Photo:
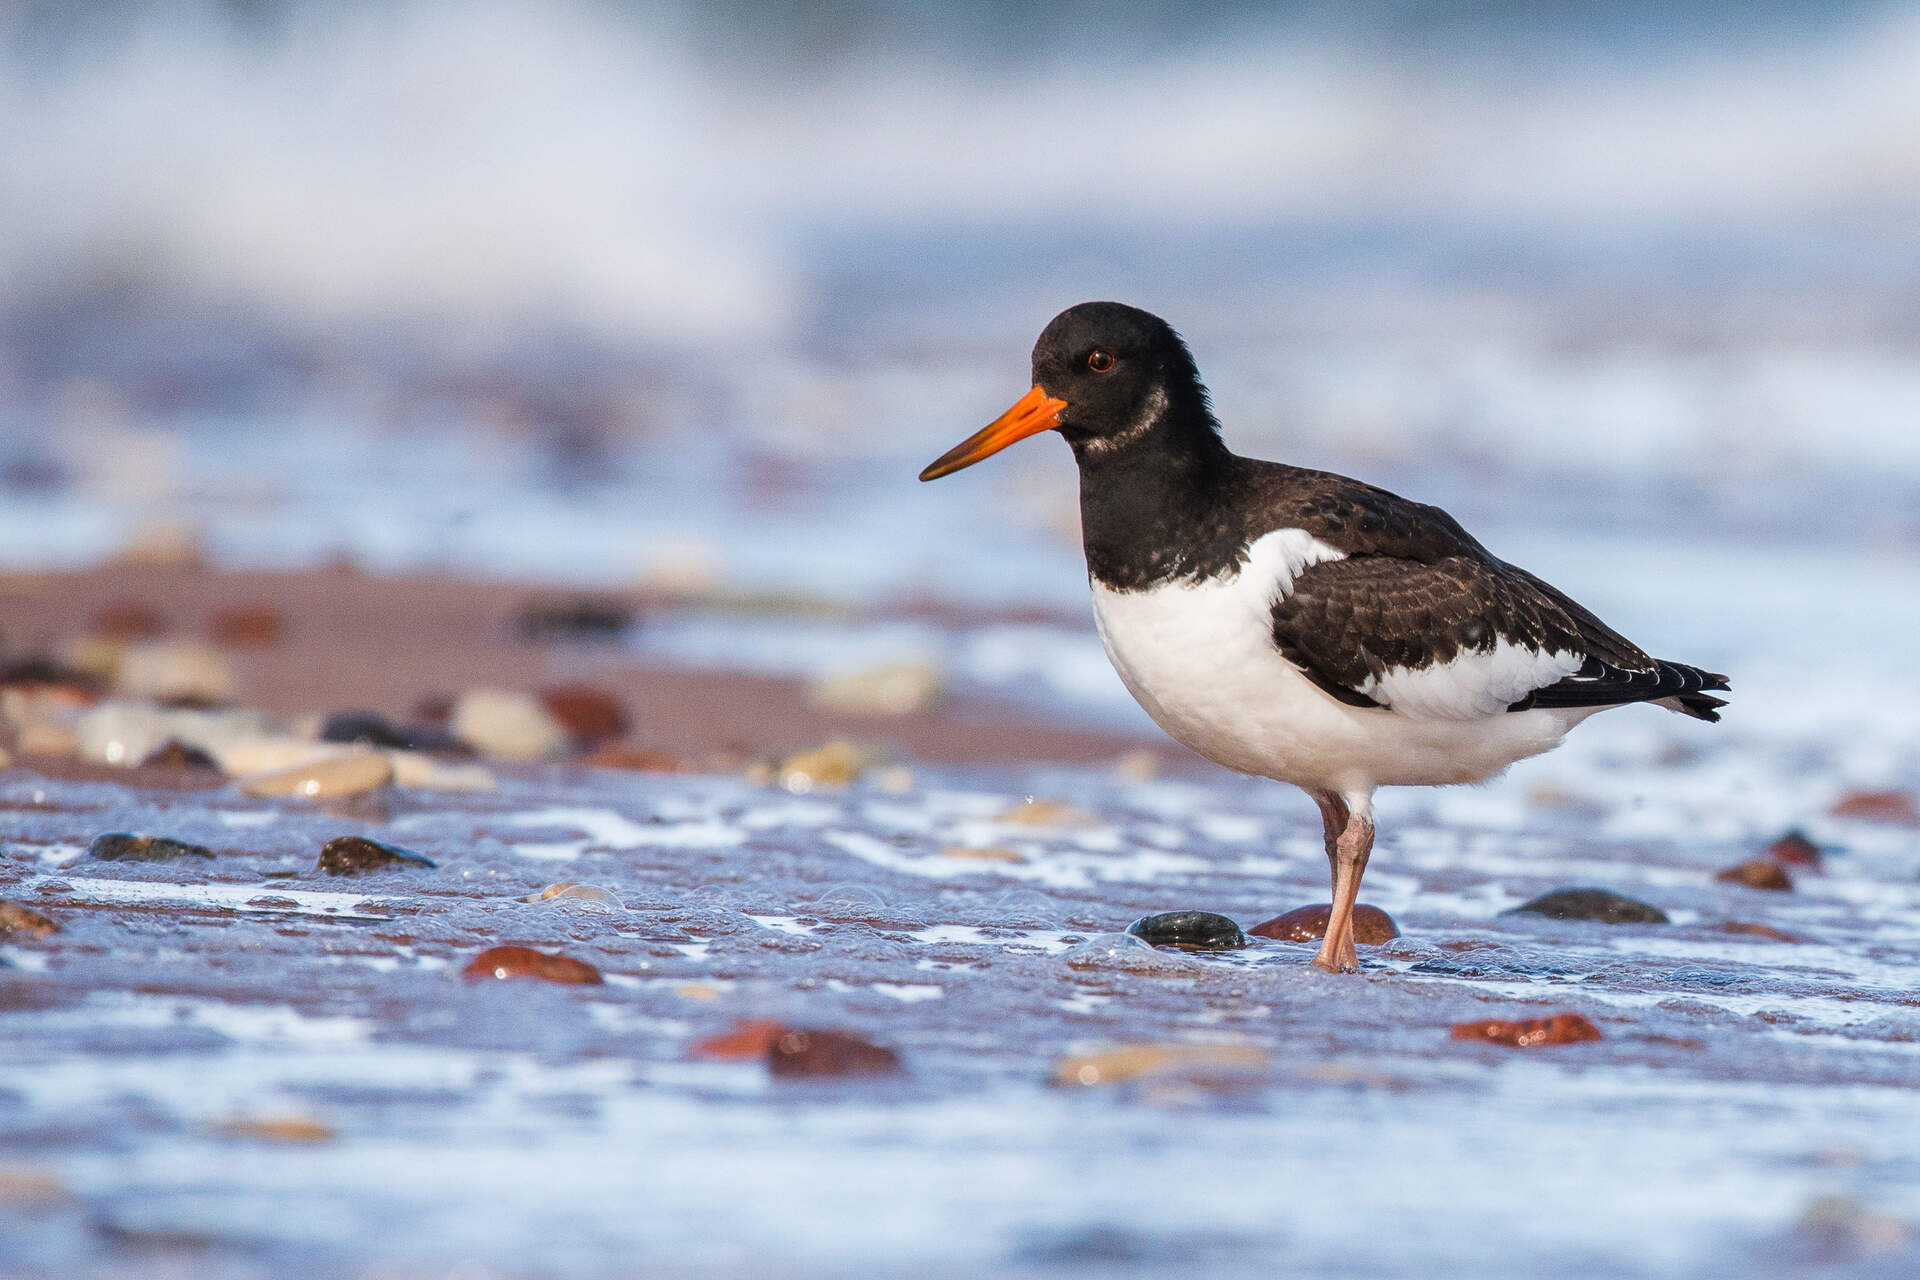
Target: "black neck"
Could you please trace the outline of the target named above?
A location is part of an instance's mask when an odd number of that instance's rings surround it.
[[[1238,460],[1226,447],[1204,411],[1199,415],[1168,413],[1140,437],[1103,453],[1087,440],[1074,442],[1080,472],[1083,537],[1090,576],[1111,589],[1138,590],[1171,580],[1198,579],[1223,571],[1237,562],[1245,541],[1244,520],[1236,518],[1229,497]]]

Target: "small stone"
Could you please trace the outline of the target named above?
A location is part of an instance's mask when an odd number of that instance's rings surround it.
[[[176,769],[193,769],[218,770],[218,763],[210,754],[195,747],[184,744],[178,738],[170,738],[140,762],[143,766]]]
[[[233,667],[225,655],[212,648],[192,642],[159,642],[130,645],[121,656],[115,685],[120,693],[131,698],[191,704],[219,704],[233,700],[239,685]]]
[[[816,681],[808,689],[809,700],[819,709],[836,714],[868,716],[901,716],[924,710],[937,701],[942,691],[942,676],[936,668],[924,662],[895,662],[851,672]]]
[[[563,641],[617,641],[634,622],[634,610],[624,602],[608,597],[582,597],[535,599],[522,606],[516,618],[515,629],[523,640],[536,643]]]
[[[333,759],[354,752],[356,748],[340,744],[323,743],[279,734],[268,734],[241,738],[212,748],[222,769],[231,776],[239,777],[284,771]]]
[[[1601,1040],[1599,1029],[1581,1014],[1568,1012],[1531,1020],[1501,1020],[1493,1019],[1456,1024],[1450,1028],[1450,1038],[1526,1048]]]
[[[525,693],[496,689],[475,689],[461,696],[454,709],[450,727],[455,736],[483,754],[510,760],[533,761],[564,755],[569,744],[566,729],[537,699]]]
[[[1127,1083],[1135,1080],[1174,1073],[1205,1074],[1258,1072],[1271,1066],[1271,1055],[1254,1045],[1167,1045],[1143,1044],[1066,1057],[1055,1063],[1051,1082],[1057,1086],[1086,1087]]]
[[[1174,911],[1147,916],[1132,923],[1125,932],[1156,946],[1170,946],[1189,951],[1238,949],[1247,945],[1246,937],[1236,923],[1224,915],[1203,911]]]
[[[349,835],[335,838],[322,847],[316,870],[331,876],[347,876],[388,869],[434,869],[437,865],[433,861],[413,851],[360,836]]]
[[[257,797],[292,796],[313,800],[336,799],[360,795],[386,785],[394,779],[393,766],[383,754],[371,751],[350,750],[342,754],[285,769],[252,774],[238,780],[243,793]]]
[[[1330,921],[1332,907],[1330,903],[1298,907],[1248,929],[1249,935],[1284,941],[1316,941],[1324,938]],[[1381,945],[1401,935],[1389,913],[1368,904],[1356,904],[1352,916],[1354,940],[1359,945]]]
[[[167,631],[168,625],[164,616],[152,606],[140,601],[117,601],[104,606],[94,614],[88,628],[89,634],[115,641],[141,641],[157,639]]]
[[[1792,830],[1766,847],[1763,856],[1783,865],[1799,867],[1818,871],[1822,867],[1824,859],[1822,849],[1799,830]]]
[[[848,1033],[830,1030],[786,1029],[767,1049],[767,1062],[771,1075],[782,1078],[813,1078],[896,1074],[901,1068],[899,1056],[895,1051]]]
[[[526,947],[508,945],[492,948],[480,954],[462,970],[462,976],[469,980],[498,979],[532,979],[562,984],[601,984],[602,978],[598,971],[583,961],[563,955],[542,953]]]
[[[477,793],[496,790],[499,784],[493,773],[480,765],[449,763],[418,751],[386,751],[385,755],[394,770],[394,786],[445,792]]]
[[[943,857],[961,860],[986,861],[1019,864],[1029,861],[1026,856],[1012,849],[994,846],[979,847],[965,846],[947,846],[941,850]]]
[[[579,749],[588,749],[625,736],[630,729],[628,717],[623,705],[610,694],[588,685],[571,685],[542,689],[539,694],[539,702],[564,728]]]
[[[824,787],[843,787],[858,779],[866,764],[865,754],[847,740],[835,738],[817,748],[788,757],[780,763],[775,772],[779,784],[790,792],[802,794]]]
[[[1915,797],[1908,792],[1893,790],[1855,790],[1843,794],[1830,809],[1831,816],[1838,818],[1850,818],[1908,826],[1920,826],[1920,807],[1916,807]]]
[[[241,744],[271,734],[273,721],[260,711],[236,708],[205,710],[159,707],[144,703],[111,700],[89,709],[75,723],[80,750],[87,758],[110,764],[132,766],[149,758],[172,741],[188,749],[208,753],[226,773],[248,772],[254,769],[236,769],[228,754]],[[313,743],[300,743],[299,750],[312,753]]]
[[[91,673],[40,656],[0,663],[0,688],[9,691],[28,691],[41,696],[64,695],[63,700],[70,706],[87,706],[98,700],[102,690],[102,681]]]
[[[628,744],[615,742],[603,745],[581,759],[580,763],[592,767],[642,772],[681,773],[697,771],[692,764],[669,752],[639,748]]]
[[[373,711],[351,710],[328,715],[322,724],[318,736],[324,742],[358,744],[390,749],[444,752],[458,754],[471,754],[464,744],[443,728],[427,725],[396,725]]]
[[[1792,891],[1793,883],[1789,873],[1779,864],[1768,858],[1762,857],[1747,860],[1717,872],[1714,877],[1716,881],[1736,884],[1755,889],[1775,891]]]
[[[1022,804],[994,815],[992,821],[1003,823],[1060,828],[1094,827],[1104,825],[1100,818],[1059,801],[1030,798]]]
[[[1803,941],[1800,937],[1767,925],[1749,922],[1726,922],[1717,926],[1720,932],[1731,935],[1758,937],[1785,943],[1797,944]]]
[[[60,926],[54,921],[18,903],[5,899],[0,899],[0,936],[49,936],[60,931]]]
[[[338,1135],[331,1127],[311,1117],[290,1115],[282,1116],[233,1117],[213,1125],[215,1132],[227,1136],[285,1143],[306,1144],[333,1141]]]
[[[788,1029],[781,1023],[766,1019],[742,1019],[729,1032],[697,1040],[690,1048],[690,1053],[696,1057],[722,1060],[764,1060]]]
[[[277,645],[285,638],[286,625],[281,612],[268,604],[228,606],[213,613],[208,622],[208,634],[215,644],[228,647],[261,647]]]
[[[1501,914],[1537,914],[1556,919],[1582,920],[1612,924],[1635,923],[1668,923],[1668,916],[1658,908],[1604,889],[1587,887],[1553,890]]]
[[[117,832],[103,834],[93,839],[88,848],[87,858],[100,861],[143,862],[163,862],[189,857],[212,859],[216,856],[210,848],[170,838]]]

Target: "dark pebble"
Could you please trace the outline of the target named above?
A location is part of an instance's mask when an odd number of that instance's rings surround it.
[[[1603,1039],[1600,1031],[1585,1017],[1576,1013],[1561,1013],[1544,1018],[1531,1020],[1486,1020],[1453,1025],[1450,1031],[1451,1038],[1497,1044],[1513,1047],[1537,1047]]]
[[[173,769],[219,769],[218,762],[209,754],[201,749],[184,744],[177,739],[169,739],[140,762],[145,766]]]
[[[1152,915],[1133,922],[1125,931],[1155,946],[1171,946],[1186,950],[1219,950],[1240,948],[1247,945],[1246,937],[1234,921],[1220,914],[1202,911],[1177,911]]]
[[[578,747],[587,749],[624,737],[630,728],[626,710],[617,699],[603,691],[584,684],[543,689],[538,696],[543,706],[561,724]]]
[[[810,1078],[893,1074],[901,1070],[897,1052],[847,1033],[828,1030],[788,1029],[767,1050],[768,1067],[772,1075],[785,1078]]]
[[[492,948],[480,954],[462,970],[462,976],[469,980],[496,979],[531,979],[571,985],[602,984],[602,977],[593,966],[572,957],[542,953],[526,947],[508,945]]]
[[[472,751],[445,729],[443,715],[440,724],[397,725],[374,712],[356,710],[331,714],[322,728],[321,737],[324,741],[342,743],[361,743],[382,748],[429,751],[443,754],[472,755]]]
[[[1285,941],[1312,941],[1324,939],[1333,909],[1330,903],[1299,907],[1256,925],[1247,931],[1250,935]],[[1381,945],[1401,935],[1396,923],[1385,911],[1366,904],[1356,904],[1353,916],[1355,942],[1362,945]]]
[[[634,620],[634,610],[622,601],[593,597],[532,600],[521,607],[514,626],[521,639],[532,642],[571,641],[615,641],[621,637]]]
[[[95,860],[131,862],[163,862],[189,857],[211,859],[215,857],[213,851],[205,847],[165,837],[120,833],[106,833],[97,837],[90,843],[87,856]]]
[[[1612,924],[1637,923],[1669,923],[1669,917],[1659,908],[1604,889],[1581,887],[1552,891],[1501,914],[1537,914],[1556,919],[1582,920]]]
[[[1823,863],[1822,849],[1799,830],[1793,830],[1771,843],[1763,852],[1763,856],[1777,863],[1814,870],[1820,869]]]
[[[413,851],[358,836],[342,836],[324,844],[316,869],[330,876],[353,875],[394,867],[401,868],[433,869],[437,866],[433,861]]]
[[[68,667],[43,656],[35,656],[0,664],[0,688],[57,688],[66,690],[84,700],[96,699],[104,690],[104,682],[96,675]]]
[[[0,937],[11,934],[45,936],[58,932],[60,927],[56,922],[20,904],[0,898]]]
[[[1754,889],[1777,891],[1790,891],[1793,887],[1793,882],[1788,872],[1776,862],[1768,858],[1762,857],[1748,860],[1715,873],[1715,881],[1737,884]]]

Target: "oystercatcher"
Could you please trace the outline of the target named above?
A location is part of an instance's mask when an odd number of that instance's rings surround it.
[[[1224,444],[1190,352],[1172,327],[1150,313],[1108,301],[1067,309],[1046,326],[1032,353],[1032,389],[998,419],[923,470],[921,481],[947,476],[1043,429],[1065,435],[1079,466],[1084,545],[1098,629],[1111,663],[1138,703],[1176,740],[1225,767],[1298,785],[1319,804],[1332,877],[1333,912],[1315,964],[1338,973],[1358,970],[1350,917],[1374,840],[1371,796],[1382,785],[1445,785],[1484,781],[1519,760],[1557,747],[1567,730],[1598,711],[1640,701],[1716,722],[1726,676],[1651,657],[1558,589],[1489,552],[1444,511],[1339,475],[1237,456]]]

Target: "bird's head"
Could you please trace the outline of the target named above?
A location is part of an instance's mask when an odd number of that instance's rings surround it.
[[[1211,437],[1216,430],[1195,366],[1183,341],[1168,324],[1147,312],[1114,302],[1086,302],[1060,313],[1044,329],[1032,352],[1032,389],[999,418],[928,466],[920,475],[922,481],[940,478],[973,464],[1026,437],[1048,429],[1060,430],[1082,461],[1115,453],[1159,430],[1186,423]]]

